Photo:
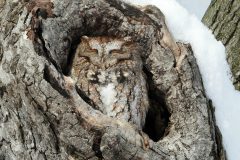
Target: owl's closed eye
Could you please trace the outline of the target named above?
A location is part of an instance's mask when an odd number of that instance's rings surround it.
[[[99,37],[91,37],[83,36],[81,40],[81,42],[76,51],[77,57],[84,57],[90,61],[93,64],[100,67],[102,66],[107,67],[109,67],[116,64],[119,60],[126,60],[131,58],[131,53],[130,55],[129,50],[123,49],[123,46],[129,45],[130,42],[131,44],[130,38],[125,38],[119,39],[119,38]]]

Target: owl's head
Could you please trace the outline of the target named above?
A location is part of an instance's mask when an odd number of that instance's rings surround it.
[[[120,61],[127,60],[131,59],[132,54],[131,53],[134,47],[134,43],[133,43],[131,38],[129,37],[122,38],[106,37],[90,37],[84,36],[81,38],[81,42],[76,51],[76,58],[80,57],[84,57],[88,59],[90,63],[101,68],[106,68],[110,67],[114,65]]]

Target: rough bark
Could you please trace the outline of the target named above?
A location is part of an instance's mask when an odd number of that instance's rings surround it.
[[[232,72],[233,76],[233,82],[235,86],[236,89],[240,90],[240,0],[213,0],[210,5],[204,16],[202,21],[206,25],[211,29],[217,40],[221,41],[225,46],[228,59]]]
[[[1,26],[0,37],[0,98],[0,159],[10,160],[14,159],[25,160],[32,159],[36,160],[47,159],[51,160],[62,159],[149,159],[154,160],[167,159],[221,159],[221,141],[214,122],[213,110],[205,95],[200,73],[191,49],[189,45],[175,42],[165,24],[163,15],[157,8],[150,6],[143,8],[137,8],[116,0],[79,0],[43,1],[39,0],[33,1],[10,1],[0,0],[0,22]],[[124,120],[110,117],[95,109],[84,95],[77,91],[71,72],[75,52],[82,36],[97,37],[102,36],[122,38],[130,35],[133,43],[142,48],[141,56],[142,70],[146,76],[146,81],[148,85],[148,97],[150,101],[149,110],[144,128],[140,129]]]

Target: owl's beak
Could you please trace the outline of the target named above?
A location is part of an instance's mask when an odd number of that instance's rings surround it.
[[[101,63],[103,63],[105,59],[103,56],[101,59]]]

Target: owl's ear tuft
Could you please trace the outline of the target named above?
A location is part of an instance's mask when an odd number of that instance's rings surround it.
[[[82,36],[81,39],[83,41],[88,41],[89,39],[89,37],[87,36]]]

